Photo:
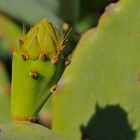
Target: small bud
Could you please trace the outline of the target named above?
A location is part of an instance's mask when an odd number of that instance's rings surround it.
[[[20,44],[22,45],[21,50],[24,52],[26,52],[30,60],[35,60],[39,58],[43,60],[47,59],[46,58],[46,56],[50,59],[52,59],[53,56],[57,55],[58,51],[59,51],[61,46],[61,41],[62,43],[63,39],[60,33],[48,20],[44,19],[43,20],[38,23],[38,24],[31,28],[31,29],[24,38],[24,44],[22,40],[20,40]],[[42,52],[47,52],[47,54],[39,54]]]
[[[32,70],[30,71],[30,75],[32,78],[36,78],[38,75],[37,71],[36,70]]]
[[[70,30],[69,29],[70,27],[68,23],[64,23],[62,27],[64,31]]]

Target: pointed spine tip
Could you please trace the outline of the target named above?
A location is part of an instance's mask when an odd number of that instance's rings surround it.
[[[64,22],[66,23],[63,23],[62,29],[65,31],[69,30],[70,27],[68,23]]]

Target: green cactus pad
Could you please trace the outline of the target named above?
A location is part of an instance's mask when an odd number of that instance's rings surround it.
[[[64,40],[63,40],[62,36],[59,32],[48,20],[44,19],[43,20],[39,22],[36,26],[33,27],[23,39],[24,40],[20,40],[20,47],[17,49],[13,50],[13,54],[14,54],[13,58],[12,69],[12,87],[11,104],[12,116],[13,120],[19,120],[23,121],[28,120],[26,121],[34,120],[37,116],[38,113],[48,98],[55,89],[56,85],[62,74],[65,68],[65,61],[63,57],[63,52],[60,51]]]
[[[67,136],[71,140],[83,140],[87,139],[94,140],[140,140],[140,67],[140,0],[121,0],[116,4],[111,4],[101,18],[98,26],[95,30],[91,30],[83,36],[75,52],[70,66],[66,70],[60,84],[60,91],[57,95],[56,93],[53,104],[54,104],[53,130],[58,133]]]
[[[35,124],[31,123],[12,123],[4,126],[0,126],[0,140],[62,140],[64,139],[59,136],[55,134],[48,129],[40,125]]]

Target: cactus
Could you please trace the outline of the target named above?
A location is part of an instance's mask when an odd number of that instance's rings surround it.
[[[46,128],[42,126],[36,124],[30,123],[12,123],[4,126],[0,126],[0,139],[3,140],[33,140],[31,139],[36,140],[63,140],[63,138],[59,138],[61,137],[57,135],[52,132]]]
[[[65,71],[63,76],[59,83],[58,87],[60,90],[53,99],[54,112],[53,123],[53,131],[62,134],[71,140],[83,140],[88,139],[93,140],[135,140],[140,140],[140,132],[139,128],[140,124],[140,119],[139,115],[140,109],[140,90],[139,85],[140,61],[139,56],[140,58],[140,20],[140,4],[139,0],[121,0],[116,4],[111,4],[101,18],[98,27],[87,32],[81,39],[76,49],[70,65]],[[121,121],[117,125],[116,122]],[[111,121],[113,125],[110,124]],[[124,125],[124,127],[120,126]]]
[[[11,105],[12,119],[16,121],[33,121],[36,119],[39,112],[42,107],[46,101],[53,92],[55,92],[56,86],[56,85],[62,74],[65,68],[66,59],[63,55],[63,51],[65,47],[65,40],[61,33],[47,20],[45,18],[41,21],[29,31],[27,35],[21,40],[19,40],[19,48],[13,48],[13,52],[12,75],[12,86],[11,93],[12,91],[11,100]]]
[[[2,63],[1,61],[0,64],[0,124],[4,124],[10,122],[10,108],[9,95],[8,97],[9,93],[10,89],[9,90],[10,86],[8,85],[10,85],[8,77],[3,64]]]

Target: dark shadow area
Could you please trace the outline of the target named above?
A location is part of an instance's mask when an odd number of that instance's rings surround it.
[[[133,130],[131,126],[129,125],[128,121],[127,114],[124,109],[119,106],[120,105],[115,105],[113,106],[109,105],[104,108],[100,108],[97,104],[96,107],[96,111],[94,115],[93,115],[85,127],[83,124],[80,129],[81,129],[82,136],[82,140],[135,140],[136,136],[136,130]]]

